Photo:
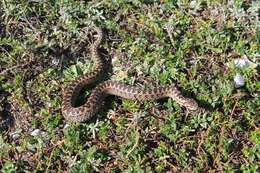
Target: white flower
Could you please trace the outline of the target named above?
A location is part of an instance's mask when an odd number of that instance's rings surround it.
[[[245,80],[243,76],[239,74],[237,74],[234,78],[234,82],[236,87],[239,88],[237,87],[241,87],[245,85]]]
[[[51,61],[52,64],[56,66],[59,65],[60,61],[61,60],[57,58],[53,58]]]
[[[235,59],[234,62],[236,67],[241,68],[245,67],[249,65],[250,65],[250,61],[246,58],[237,58],[239,59]]]

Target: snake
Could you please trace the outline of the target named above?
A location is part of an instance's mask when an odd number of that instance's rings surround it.
[[[191,98],[184,97],[179,90],[174,84],[166,86],[159,86],[148,88],[143,88],[139,86],[128,85],[124,83],[119,81],[109,80],[104,81],[96,85],[97,86],[93,89],[88,98],[82,105],[78,106],[77,107],[75,103],[79,95],[81,90],[86,86],[96,82],[99,76],[101,75],[105,65],[98,51],[103,37],[103,33],[100,27],[93,26],[92,29],[97,35],[94,42],[90,45],[90,53],[96,64],[93,70],[85,74],[76,77],[73,81],[69,83],[67,87],[63,88],[61,110],[62,108],[62,114],[66,121],[70,123],[79,123],[87,121],[91,119],[101,109],[102,103],[106,97],[110,95],[114,95],[126,99],[140,101],[155,100],[168,97],[172,99],[182,106],[191,111],[200,111],[205,110],[198,105],[197,101]]]

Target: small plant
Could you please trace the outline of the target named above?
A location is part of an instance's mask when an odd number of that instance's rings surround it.
[[[259,112],[260,102],[259,91],[260,87],[258,70],[259,62],[259,1],[230,0],[226,3],[216,0],[212,1],[192,0],[160,1],[156,0],[128,1],[119,0],[97,1],[88,2],[67,0],[68,1],[26,1],[22,2],[8,1],[0,1],[0,117],[11,114],[18,124],[11,129],[0,128],[0,172],[115,172],[234,172],[259,172]],[[89,121],[81,124],[67,124],[61,113],[62,97],[62,89],[78,76],[90,71],[95,65],[88,53],[89,35],[82,30],[94,24],[102,27],[105,36],[100,49],[100,55],[111,62],[113,67],[104,80],[111,79],[148,88],[155,85],[175,84],[185,96],[196,99],[202,107],[208,109],[209,113],[201,114],[188,111],[171,99],[164,99],[156,101],[137,102],[118,98],[109,98],[105,101],[111,103]],[[26,97],[26,88],[40,99],[36,103]],[[240,68],[236,62],[246,59],[248,66]],[[242,85],[236,85],[235,78],[238,74],[243,80]],[[85,98],[91,93],[92,85],[83,94]],[[37,105],[35,110],[29,105]],[[16,107],[16,115],[11,111]]]

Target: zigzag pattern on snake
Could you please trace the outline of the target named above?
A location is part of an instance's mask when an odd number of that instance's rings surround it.
[[[87,121],[97,113],[100,109],[101,103],[106,96],[111,95],[115,95],[127,99],[142,101],[158,99],[166,97],[170,97],[182,106],[186,107],[188,110],[195,111],[204,111],[204,109],[199,107],[196,101],[193,99],[182,96],[179,90],[173,85],[156,87],[149,89],[144,89],[140,87],[127,85],[121,82],[109,80],[101,83],[96,86],[91,93],[87,101],[83,105],[76,107],[75,104],[76,99],[80,91],[83,87],[96,81],[96,80],[101,73],[104,67],[103,61],[98,53],[98,48],[101,43],[102,39],[102,32],[101,28],[93,27],[94,31],[98,34],[96,40],[90,47],[92,58],[95,59],[96,63],[95,69],[91,72],[85,74],[78,77],[73,81],[64,89],[63,94],[62,113],[65,119],[69,122],[73,122],[77,123]]]

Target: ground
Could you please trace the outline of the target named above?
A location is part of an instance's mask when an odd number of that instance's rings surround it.
[[[200,0],[189,1],[185,0],[132,0],[74,1],[70,0],[62,1],[23,1],[19,3],[11,0],[0,1],[0,108],[2,119],[13,117],[14,124],[8,128],[1,127],[0,144],[0,164],[1,172],[17,172],[21,171],[38,172],[183,172],[259,172],[260,146],[259,115],[260,100],[259,65],[259,11],[260,3],[256,1],[231,0],[225,3],[217,0],[208,1]],[[112,68],[104,80],[111,79],[145,87],[160,85],[176,84],[186,96],[196,99],[201,106],[208,109],[209,113],[204,114],[189,112],[171,99],[143,102],[131,101],[116,97],[109,97],[100,112],[90,121],[79,124],[67,124],[61,113],[62,88],[67,85],[77,76],[90,71],[95,65],[89,53],[88,44],[89,39],[84,29],[94,25],[101,27],[105,36],[99,50],[101,56],[111,61]],[[238,75],[245,81],[239,87],[233,79]],[[236,60],[249,62],[246,65],[238,65]],[[86,91],[87,96],[91,89]]]

